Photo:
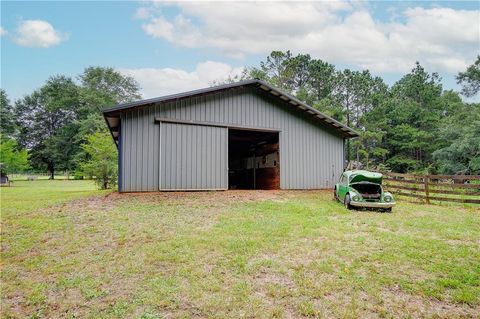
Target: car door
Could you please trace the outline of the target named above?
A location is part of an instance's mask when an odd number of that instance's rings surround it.
[[[346,174],[342,174],[338,187],[338,198],[341,200],[343,200],[347,192],[347,187],[346,183],[347,179],[345,175]]]

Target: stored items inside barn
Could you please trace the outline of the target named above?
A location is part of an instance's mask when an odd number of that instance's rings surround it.
[[[151,99],[127,103],[106,109],[103,113],[119,152],[119,192],[186,190],[267,189],[316,189],[332,187],[344,169],[344,147],[346,139],[358,136],[355,131],[314,109],[293,97],[259,80],[250,80]]]
[[[228,138],[229,189],[280,189],[279,147],[279,133],[275,132],[229,129]]]

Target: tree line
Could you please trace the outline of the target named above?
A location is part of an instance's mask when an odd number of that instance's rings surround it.
[[[406,172],[454,174],[480,174],[480,103],[466,103],[461,96],[474,97],[480,90],[480,56],[465,71],[458,74],[457,80],[462,86],[462,93],[443,89],[440,76],[436,73],[429,73],[417,62],[411,71],[391,86],[387,85],[382,78],[372,75],[368,70],[358,71],[337,69],[333,64],[314,58],[307,54],[292,55],[290,51],[273,51],[259,66],[246,69],[242,75],[227,81],[235,81],[241,79],[255,78],[263,80],[291,94],[320,111],[353,128],[359,133],[360,137],[347,142],[347,158],[361,164],[365,168]]]
[[[480,92],[480,56],[465,71],[458,74],[457,80],[462,86],[462,91],[444,90],[439,75],[435,73],[429,73],[417,62],[411,71],[391,86],[387,85],[382,78],[372,75],[368,70],[360,71],[336,68],[333,64],[314,58],[307,54],[294,55],[289,51],[274,51],[257,66],[246,68],[242,75],[226,80],[233,81],[251,78],[261,79],[289,93],[322,112],[355,129],[361,136],[347,143],[347,159],[362,164],[365,168],[409,172],[455,174],[480,174],[480,103],[466,103],[461,96],[472,97]],[[112,68],[100,67],[88,67],[76,78],[60,75],[51,76],[40,89],[11,102],[3,88],[0,92],[0,168],[4,173],[32,170],[44,172],[48,171],[53,180],[57,171],[66,171],[77,175],[94,177],[103,189],[115,185],[117,152],[101,113],[103,107],[140,99],[140,87],[133,78],[123,75]]]
[[[55,172],[62,171],[71,172],[80,176],[94,177],[102,188],[110,187],[116,183],[116,161],[117,153],[100,110],[104,107],[141,99],[138,83],[132,78],[121,74],[112,68],[88,67],[76,79],[61,75],[51,76],[42,87],[12,103],[4,90],[0,91],[0,116],[1,168],[3,173],[31,170],[44,172],[48,171],[51,179],[55,179]]]

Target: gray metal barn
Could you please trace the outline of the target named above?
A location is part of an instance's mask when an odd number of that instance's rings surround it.
[[[125,192],[171,190],[275,189],[315,189],[332,187],[342,172],[344,164],[344,140],[358,135],[355,131],[260,80],[249,80],[236,83],[157,98],[122,104],[102,111],[119,151],[119,191]]]

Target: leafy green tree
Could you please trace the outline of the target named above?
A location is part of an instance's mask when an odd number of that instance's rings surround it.
[[[292,81],[291,80],[293,74],[293,70],[289,64],[292,58],[292,55],[290,51],[283,52],[281,51],[272,51],[270,55],[267,57],[266,61],[261,61],[259,69],[253,69],[252,71],[256,77],[266,80],[271,83],[278,88],[290,93],[293,89],[291,85]]]
[[[457,77],[457,83],[462,85],[462,94],[468,97],[471,97],[477,94],[480,90],[480,55],[477,55],[476,61],[471,65],[467,69],[465,72],[460,72]]]
[[[298,93],[300,91],[307,88],[307,86],[310,81],[310,66],[312,62],[310,55],[306,54],[299,54],[295,56],[291,56],[289,51],[287,51],[290,57],[284,61],[285,69],[284,75],[286,78],[286,83],[289,91]]]
[[[463,103],[457,93],[449,91],[444,93],[444,98],[452,110],[442,121],[438,132],[440,148],[433,152],[433,158],[438,171],[443,174],[480,174],[480,103],[474,103],[471,104]]]
[[[104,67],[89,67],[84,70],[83,74],[79,76],[80,84],[80,98],[82,106],[79,116],[80,119],[75,123],[77,126],[77,134],[71,138],[79,149],[75,156],[75,163],[81,163],[88,160],[89,156],[85,153],[84,148],[79,146],[87,142],[87,137],[97,132],[108,132],[101,110],[105,107],[140,99],[139,86],[137,82],[131,77],[123,75],[112,68]]]
[[[468,128],[457,133],[451,144],[444,148],[438,150],[433,153],[433,157],[437,160],[437,164],[441,173],[446,174],[480,174],[480,121],[474,121]]]
[[[337,82],[337,76],[336,71],[334,65],[328,63],[318,59],[313,59],[315,60],[311,60],[308,66],[309,80],[307,84],[310,95],[310,103],[314,105],[314,101],[321,101],[324,99],[329,99],[334,89]]]
[[[82,74],[78,77],[80,82],[80,98],[82,106],[82,110],[85,114],[98,113],[105,107],[140,99],[139,89],[139,85],[132,77],[123,75],[119,72],[109,67],[92,67],[86,68]]]
[[[422,162],[425,156],[429,155],[424,151],[430,148],[430,144],[433,139],[433,134],[427,131],[421,130],[409,124],[401,124],[394,127],[389,131],[389,138],[388,140],[394,156],[386,161],[395,171],[404,172],[415,169],[419,169]]]
[[[4,137],[12,137],[14,134],[16,129],[15,125],[13,109],[11,105],[5,90],[0,89],[0,134]]]
[[[17,124],[19,128],[18,141],[21,146],[27,148],[31,154],[30,159],[34,167],[40,169],[46,168],[50,173],[52,180],[54,177],[55,170],[62,166],[65,154],[61,148],[59,148],[58,140],[61,135],[61,131],[66,125],[71,123],[77,119],[77,112],[79,104],[78,88],[71,78],[63,76],[54,76],[49,79],[43,87],[29,95],[17,101],[15,107],[15,115]]]
[[[390,151],[387,162],[393,170],[401,172],[418,169],[432,165],[432,154],[438,147],[438,130],[441,120],[449,110],[449,106],[444,101],[442,97],[442,87],[440,78],[437,73],[428,74],[418,62],[411,72],[400,79],[391,89],[391,96],[388,102],[390,106],[386,115],[388,119],[388,127],[386,137],[387,147]]]
[[[381,146],[382,139],[385,133],[380,130],[376,131],[364,130],[358,130],[360,136],[353,141],[353,146],[357,152],[357,162],[361,162],[365,163],[367,169],[373,165],[371,164],[379,164],[384,162],[386,157],[389,151]]]
[[[119,72],[114,70],[112,67],[87,67],[79,77],[80,85],[80,101],[82,106],[79,111],[78,132],[74,139],[78,146],[86,141],[85,137],[97,131],[106,131],[107,129],[101,110],[105,107],[140,99],[139,85],[132,77],[123,75]]]
[[[49,171],[53,180],[55,170],[62,170],[71,171],[77,168],[78,162],[84,160],[86,156],[81,145],[86,142],[86,136],[95,132],[108,130],[100,110],[104,107],[141,98],[138,85],[133,78],[123,75],[111,68],[95,67],[88,67],[79,77],[79,86],[70,78],[63,76],[55,76],[50,78],[45,85],[31,94],[15,102],[15,118],[19,128],[17,136],[19,144],[29,150],[32,166],[37,169],[45,169]]]
[[[81,150],[81,144],[76,140],[80,129],[78,120],[65,125],[53,136],[48,141],[49,151],[57,163],[56,169],[61,170],[66,172],[68,177],[70,172],[74,171],[77,166],[77,157]]]
[[[306,86],[306,90],[307,94],[306,97],[301,97],[299,98],[316,109],[340,121],[344,121],[345,117],[342,106],[334,97],[333,93],[338,83],[338,74],[333,65],[318,59],[313,59],[310,63],[308,71],[309,73],[309,80]],[[300,88],[299,92],[303,92]]]
[[[93,178],[101,189],[106,189],[114,187],[116,185],[118,176],[117,165],[118,157],[116,148],[109,133],[105,132],[97,132],[86,137],[87,142],[81,145],[88,158],[85,162],[81,164],[81,168],[85,175]]]
[[[337,72],[337,79],[333,95],[333,101],[339,105],[344,118],[344,122],[347,126],[351,127],[352,125],[353,109],[357,103],[357,99],[360,98],[356,95],[358,82],[358,76],[359,72],[352,71],[347,69],[342,72]],[[346,145],[346,159],[350,161],[352,152],[351,145],[351,140],[347,138]]]
[[[387,87],[381,78],[372,76],[369,71],[352,71],[348,69],[337,73],[337,77],[333,92],[333,99],[340,107],[344,116],[344,123],[348,126],[352,127],[360,131],[363,137],[353,143],[353,151],[350,146],[352,144],[347,140],[347,159],[351,159],[351,153],[356,152],[357,161],[360,161],[361,154],[372,147],[371,143],[373,136],[380,144],[382,136],[381,131],[377,130],[373,126],[371,133],[367,121],[365,120],[370,111],[379,106],[380,102],[386,97],[388,91]]]
[[[24,149],[19,149],[19,147],[15,140],[1,136],[0,141],[0,169],[2,173],[7,173],[21,172],[29,168],[28,161],[28,152]]]

